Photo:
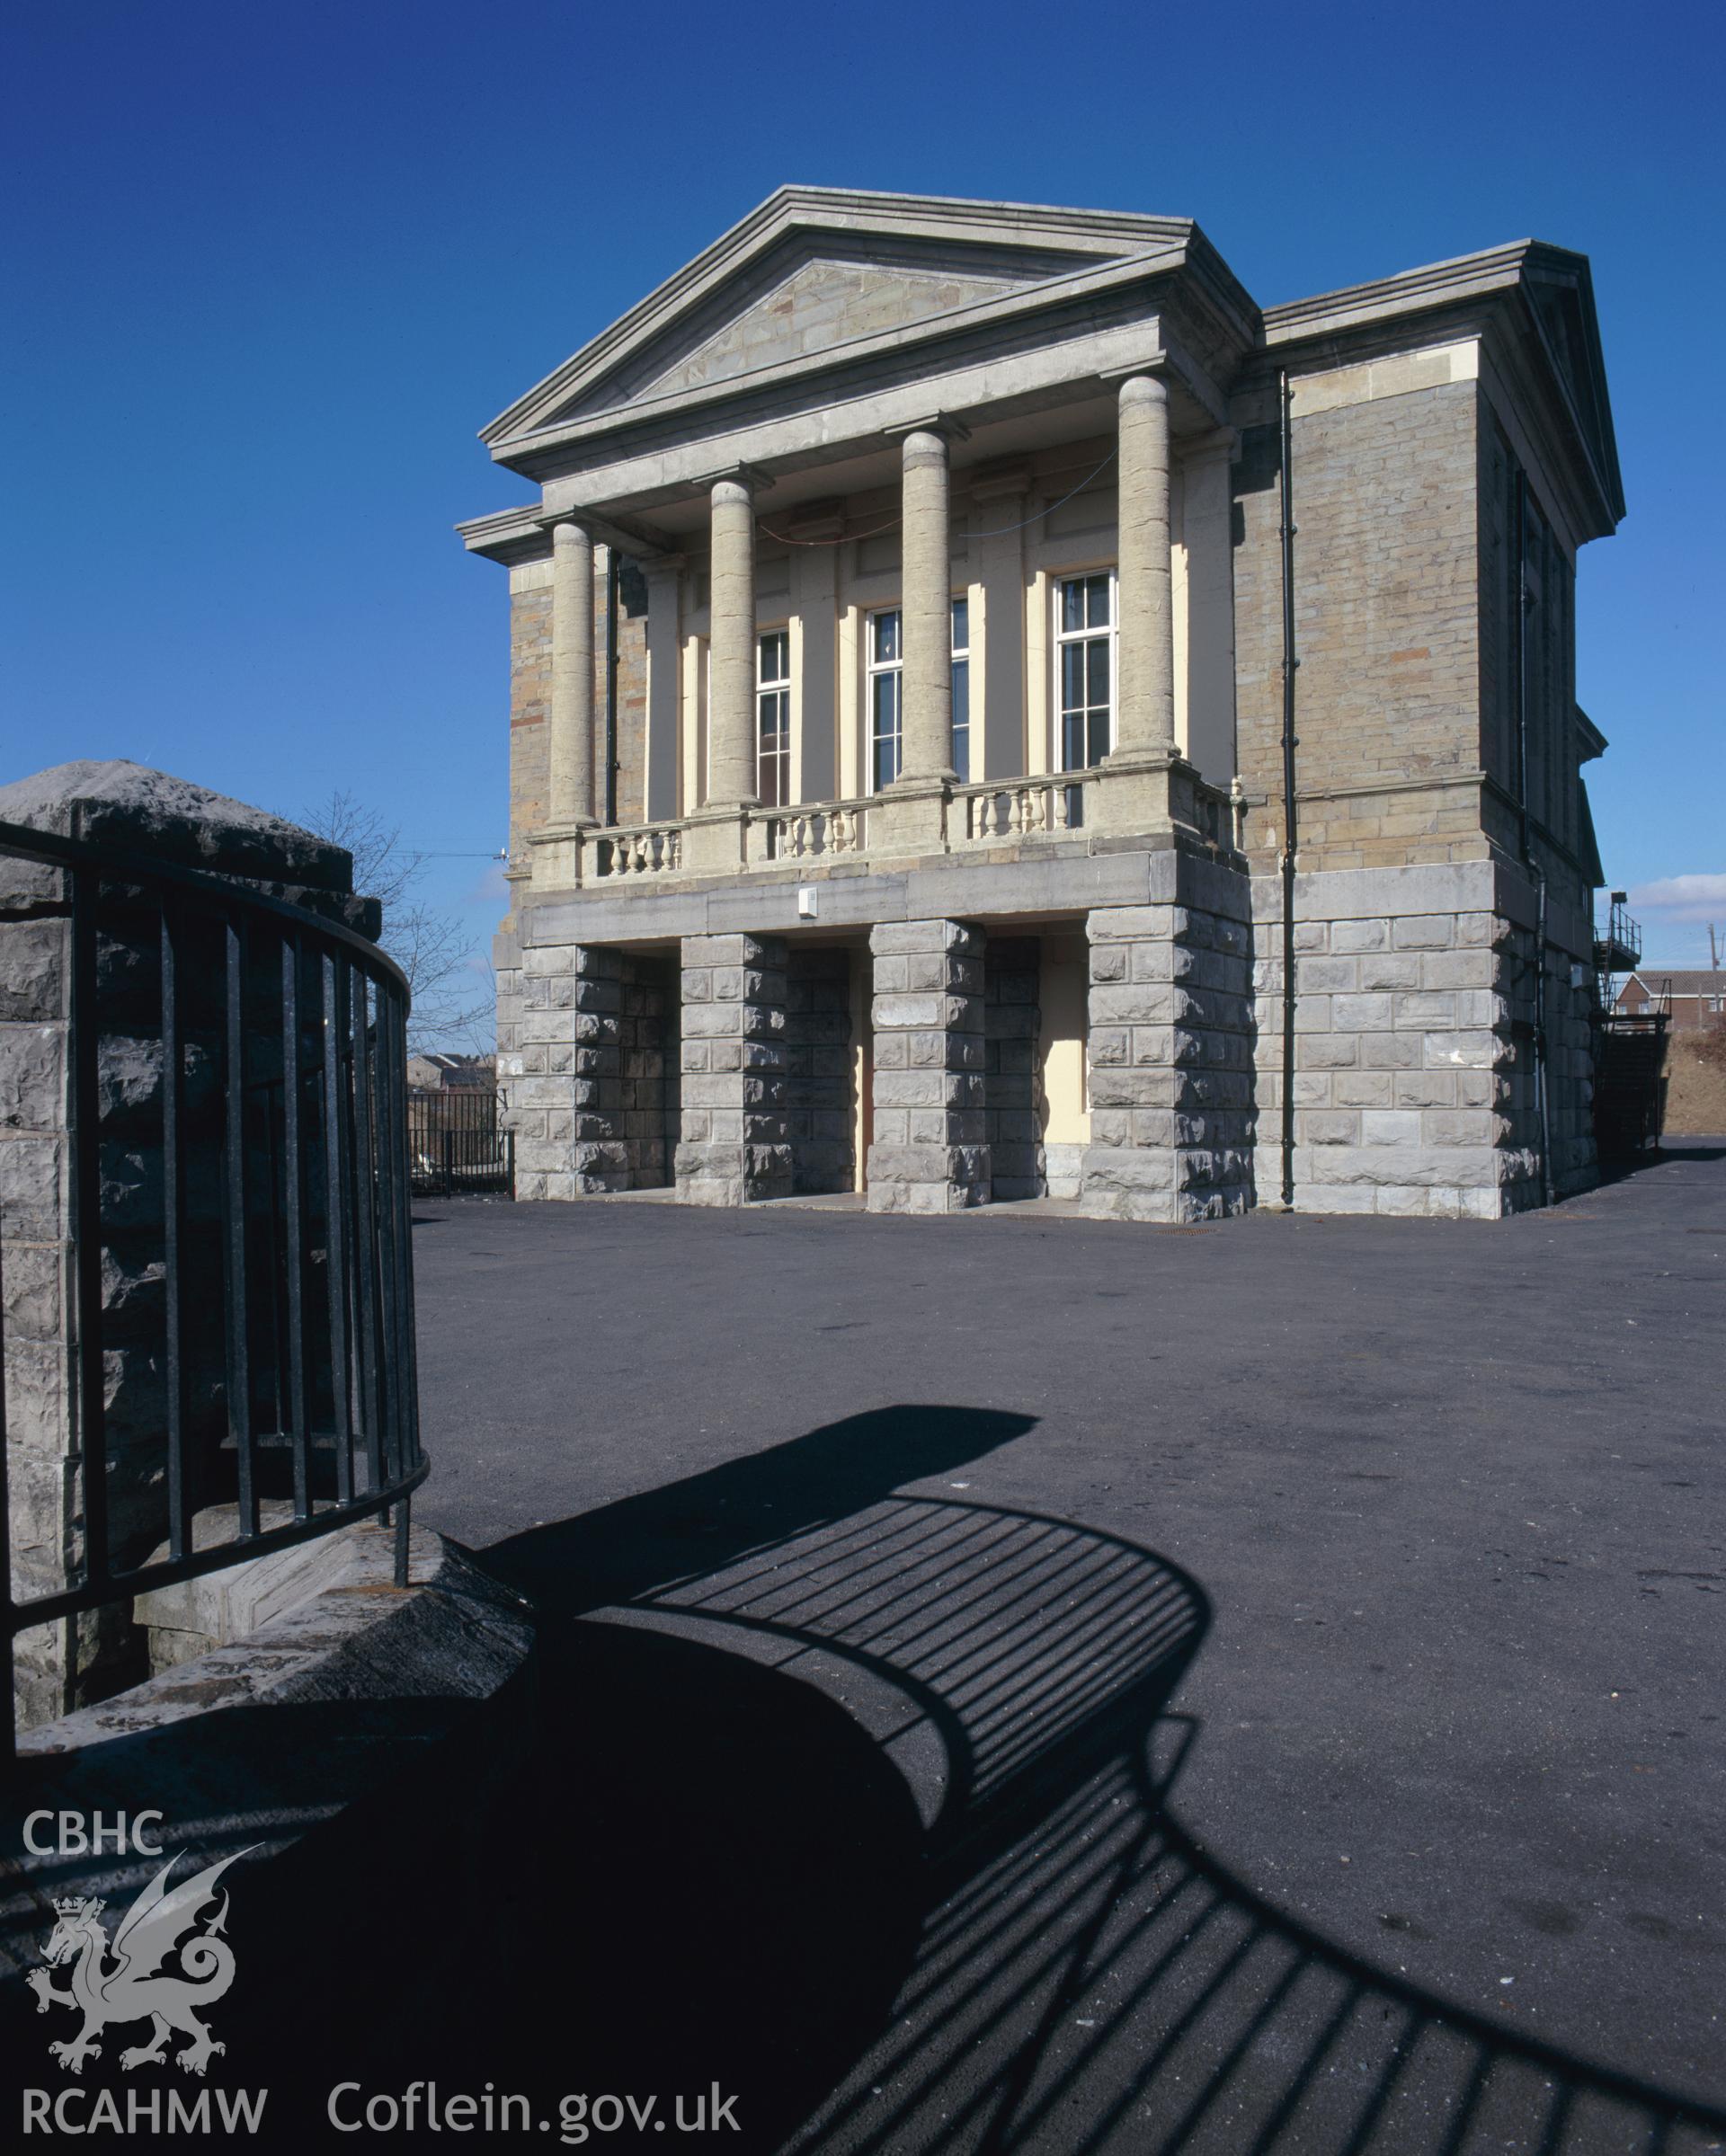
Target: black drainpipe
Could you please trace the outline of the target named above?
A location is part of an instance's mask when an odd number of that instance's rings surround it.
[[[1283,729],[1282,739],[1285,831],[1282,861],[1283,1076],[1281,1113],[1282,1169],[1281,1202],[1286,1209],[1294,1206],[1294,1098],[1295,993],[1294,901],[1296,836],[1295,677],[1299,662],[1295,651],[1294,583],[1294,525],[1292,505],[1292,393],[1286,371],[1279,376],[1281,534],[1283,623]]]
[[[1516,586],[1513,618],[1515,650],[1512,676],[1516,709],[1517,755],[1520,850],[1524,867],[1535,881],[1536,895],[1533,1039],[1535,1103],[1540,1132],[1541,1178],[1544,1204],[1555,1202],[1552,1167],[1545,1011],[1547,879],[1534,853],[1531,834],[1527,742],[1526,647],[1526,618],[1529,602],[1527,589],[1527,486],[1526,475],[1518,467],[1515,489],[1515,535]]]
[[[619,580],[619,556],[615,546],[607,548],[608,565],[606,628],[606,710],[605,758],[606,786],[605,823],[614,827],[618,821],[618,626]]]

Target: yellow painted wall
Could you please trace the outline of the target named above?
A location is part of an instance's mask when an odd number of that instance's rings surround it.
[[[1038,1054],[1038,1113],[1045,1143],[1089,1143],[1090,1122],[1085,1066],[1089,950],[1084,936],[1046,935],[1043,936],[1039,997],[1041,1014]]]

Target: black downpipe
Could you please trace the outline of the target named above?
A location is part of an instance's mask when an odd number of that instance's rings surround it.
[[[1282,739],[1285,830],[1282,860],[1282,946],[1283,1042],[1281,1122],[1282,1171],[1281,1202],[1286,1210],[1294,1206],[1294,1096],[1295,992],[1294,905],[1296,839],[1295,679],[1299,662],[1295,650],[1294,582],[1294,525],[1292,501],[1292,392],[1286,372],[1279,377],[1281,535],[1283,626],[1283,727]]]
[[[1515,491],[1515,539],[1516,586],[1513,621],[1515,649],[1512,676],[1515,698],[1520,852],[1525,868],[1535,882],[1536,897],[1533,1040],[1535,1105],[1540,1132],[1541,1173],[1544,1203],[1553,1204],[1545,1011],[1547,883],[1545,874],[1535,856],[1532,843],[1527,739],[1526,617],[1529,603],[1527,582],[1527,485],[1526,475],[1517,469]]]
[[[606,633],[606,724],[605,769],[606,773],[605,823],[610,827],[618,823],[618,706],[619,556],[616,547],[608,547]]]

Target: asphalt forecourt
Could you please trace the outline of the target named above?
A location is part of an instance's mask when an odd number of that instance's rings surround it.
[[[1396,2151],[1716,2146],[1725,2094],[1726,1845],[1717,1804],[1726,1743],[1726,1569],[1720,1403],[1726,1391],[1726,1145],[1700,1140],[1580,1200],[1499,1224],[1270,1216],[1179,1231],[1046,1218],[921,1220],[765,1208],[422,1202],[415,1234],[423,1417],[436,1469],[415,1517],[460,1539],[542,1612],[541,1745],[499,1860],[498,1895],[536,1939],[516,1968],[488,1968],[443,2041],[449,2089],[531,2089],[547,2122],[561,2093],[734,2094],[718,2139],[734,2147]],[[595,2139],[665,2145],[624,2108]],[[564,2035],[548,2060],[538,2015],[550,1983]]]

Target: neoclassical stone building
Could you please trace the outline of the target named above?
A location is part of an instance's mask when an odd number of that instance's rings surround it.
[[[531,502],[462,526],[467,546],[508,568],[512,608],[512,907],[497,943],[501,1062],[523,1196],[571,1197],[671,1183],[698,1202],[861,1189],[875,1210],[942,1210],[1048,1193],[1106,1213],[1177,1221],[1281,1202],[1330,1211],[1499,1215],[1588,1182],[1593,841],[1580,766],[1606,746],[1574,700],[1575,553],[1624,511],[1587,261],[1544,244],[1520,243],[1288,305],[1260,306],[1193,223],[1166,217],[789,187],[778,193],[484,430],[492,455],[539,489]]]

